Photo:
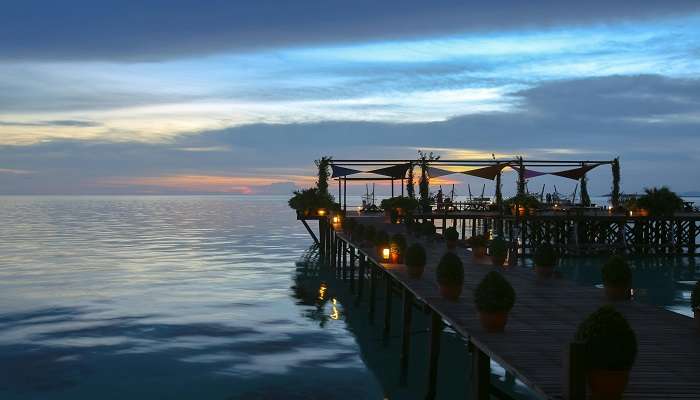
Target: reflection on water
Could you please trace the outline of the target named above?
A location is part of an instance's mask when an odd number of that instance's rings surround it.
[[[364,305],[355,306],[347,285],[318,263],[316,252],[307,250],[311,239],[281,197],[0,197],[0,397],[4,399],[192,399],[417,399],[425,394],[429,318],[414,311],[411,359],[407,388],[398,384],[400,301],[393,301],[393,335],[385,342],[380,323],[384,291],[377,292],[378,310],[375,325],[370,322]],[[688,308],[690,283],[698,276],[694,268],[680,261],[670,270],[662,265],[642,264],[635,271],[636,298],[683,311]],[[447,329],[442,336],[438,398],[466,398],[469,356],[461,339]],[[585,265],[578,260],[564,261],[561,273],[586,285],[598,285],[600,277],[594,262]],[[521,398],[527,397],[523,389],[494,367],[497,382]]]
[[[179,399],[344,399],[381,398],[382,390],[373,373],[366,368],[352,333],[341,322],[324,328],[304,315],[315,311],[315,304],[301,304],[290,293],[297,261],[310,242],[307,234],[281,197],[0,197],[0,399],[151,399],[156,398]]]

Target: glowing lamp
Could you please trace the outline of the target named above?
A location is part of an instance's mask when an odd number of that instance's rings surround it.
[[[340,217],[336,215],[337,216],[333,216],[332,220],[333,224],[339,224],[340,222]]]
[[[629,211],[629,216],[633,216],[633,211]]]
[[[390,248],[387,247],[382,249],[382,259],[385,263],[386,262],[390,261],[391,253],[391,252]]]
[[[319,216],[325,216],[326,214],[326,210],[324,209],[319,209],[317,212]]]

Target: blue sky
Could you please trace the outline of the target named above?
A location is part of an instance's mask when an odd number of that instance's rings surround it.
[[[414,157],[418,148],[435,150],[446,156],[484,157],[492,153],[568,159],[622,159],[624,189],[630,193],[646,186],[666,184],[681,192],[700,190],[696,153],[700,113],[700,6],[693,2],[639,2],[632,11],[623,1],[549,6],[537,1],[524,8],[519,2],[496,1],[480,5],[451,2],[359,2],[352,7],[340,2],[262,2],[245,6],[230,2],[106,2],[97,7],[89,2],[50,3],[38,1],[10,2],[0,21],[0,194],[147,193],[281,193],[312,183],[313,159],[325,154],[341,157]],[[592,175],[591,191],[604,194],[609,186],[609,170]]]

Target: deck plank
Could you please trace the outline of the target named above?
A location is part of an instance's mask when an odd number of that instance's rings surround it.
[[[607,302],[601,289],[584,286],[563,279],[539,280],[532,270],[518,266],[505,268],[490,266],[488,260],[475,260],[466,249],[461,248],[456,251],[464,264],[465,278],[463,291],[457,303],[441,298],[435,278],[435,269],[440,257],[447,251],[444,241],[429,241],[412,237],[404,231],[403,226],[385,223],[382,218],[363,218],[363,223],[371,223],[392,234],[400,232],[405,234],[409,243],[420,242],[426,249],[428,260],[423,277],[419,279],[410,278],[403,264],[382,264],[378,258],[375,249],[353,244],[402,285],[413,293],[417,300],[425,303],[439,314],[457,332],[475,343],[494,360],[522,381],[535,392],[547,398],[562,399],[564,372],[563,354],[565,349],[573,338],[579,323],[589,314]],[[625,394],[625,399],[700,399],[700,336],[691,318],[654,306],[631,301],[615,303],[615,308],[624,315],[637,334],[639,345],[638,357],[630,375],[630,381]],[[493,270],[499,270],[514,287],[517,299],[504,333],[489,334],[482,329],[473,301],[474,289],[486,273]],[[336,233],[341,240],[353,243],[341,230]]]

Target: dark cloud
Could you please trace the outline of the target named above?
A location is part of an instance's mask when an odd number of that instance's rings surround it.
[[[463,116],[443,122],[420,124],[395,124],[360,122],[327,122],[311,124],[252,125],[181,137],[175,141],[160,144],[65,141],[42,143],[30,146],[0,146],[0,169],[31,170],[32,174],[0,174],[0,193],[111,193],[117,189],[99,184],[111,177],[144,177],[179,175],[256,176],[313,175],[313,160],[326,153],[340,158],[413,157],[417,148],[446,148],[469,149],[510,154],[528,154],[551,159],[610,159],[618,155],[622,156],[623,182],[628,191],[636,191],[644,186],[667,184],[680,191],[698,190],[700,157],[687,150],[700,147],[699,119],[644,121],[643,116],[674,114],[679,102],[689,105],[680,109],[687,114],[700,115],[700,80],[662,78],[658,76],[609,77],[548,83],[519,93],[523,103],[523,109],[511,112]],[[595,170],[590,186],[593,193],[605,193],[609,186],[609,170]],[[271,194],[290,189],[289,183],[267,189]],[[138,191],[144,188],[119,187],[120,192]]]
[[[454,0],[438,0],[430,2],[411,0],[396,2],[367,0],[349,1],[314,0],[310,1],[260,0],[254,2],[178,0],[125,1],[117,0],[81,0],[66,2],[38,0],[4,0],[0,17],[0,59],[96,59],[149,60],[242,49],[388,38],[396,38],[459,32],[530,28],[616,21],[633,18],[659,18],[696,12],[700,6],[695,0],[658,1],[650,0],[636,2],[595,0],[584,2],[569,2],[502,0],[486,2],[469,2]]]
[[[57,126],[72,127],[93,127],[102,126],[98,122],[82,120],[52,120],[48,121],[32,121],[26,122],[4,121],[0,121],[0,126],[9,126],[32,127]]]

